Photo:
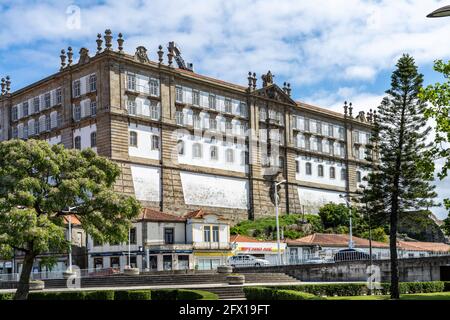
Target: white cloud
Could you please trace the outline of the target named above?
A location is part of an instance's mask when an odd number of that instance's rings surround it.
[[[138,45],[145,45],[155,57],[158,45],[173,40],[177,41],[183,50],[186,59],[195,61],[197,70],[227,80],[245,84],[246,73],[250,70],[261,73],[270,68],[278,78],[291,81],[293,87],[325,80],[337,82],[343,80],[372,80],[381,71],[391,68],[397,57],[406,51],[414,55],[420,63],[433,61],[436,57],[450,56],[450,47],[446,41],[450,30],[450,23],[444,19],[427,20],[424,15],[441,5],[443,1],[403,0],[394,1],[340,0],[295,1],[285,0],[272,1],[260,0],[248,1],[240,0],[218,1],[185,0],[175,1],[150,0],[134,1],[107,0],[95,5],[87,1],[77,1],[81,7],[81,28],[77,30],[68,29],[66,9],[73,1],[48,1],[9,1],[0,11],[0,50],[38,42],[67,43],[76,42],[95,50],[95,34],[108,28],[124,33],[126,50],[131,51]]]

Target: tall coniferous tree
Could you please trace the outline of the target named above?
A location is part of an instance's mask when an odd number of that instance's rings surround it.
[[[427,125],[424,114],[425,104],[418,99],[418,94],[423,82],[423,75],[418,73],[418,69],[413,58],[408,55],[403,55],[399,60],[391,77],[391,88],[386,91],[386,96],[379,107],[374,132],[371,140],[372,145],[369,149],[376,159],[367,158],[369,160],[378,160],[368,177],[368,186],[364,192],[363,197],[376,213],[377,218],[389,220],[390,230],[391,281],[391,298],[399,299],[399,284],[397,247],[397,234],[399,213],[430,207],[434,205],[433,199],[436,195],[432,184],[434,168],[428,152],[430,147],[425,140],[431,129]]]

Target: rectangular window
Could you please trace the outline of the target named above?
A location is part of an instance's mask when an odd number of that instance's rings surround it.
[[[317,120],[316,126],[316,130],[317,134],[321,135],[322,133],[322,123],[318,121]]]
[[[204,226],[204,242],[211,242],[211,226]]]
[[[22,105],[23,113],[23,117],[25,117],[29,115],[29,107],[28,102],[24,102]]]
[[[212,242],[214,242],[218,243],[219,241],[219,227],[217,226],[213,226],[212,229]]]
[[[312,164],[310,163],[306,163],[305,168],[306,175],[312,175]]]
[[[151,101],[150,104],[150,115],[151,119],[155,120],[159,120],[160,116],[159,115],[159,107],[157,103],[153,101]]]
[[[80,121],[81,119],[81,106],[79,105],[75,105],[74,108],[74,120],[76,121]]]
[[[151,145],[151,149],[154,150],[159,150],[159,137],[160,136],[152,135]]]
[[[247,106],[245,102],[240,102],[239,107],[239,112],[242,117],[246,117],[247,115]]]
[[[174,244],[174,229],[172,228],[164,228],[164,243],[167,244]]]
[[[13,106],[15,107],[12,107],[11,114],[12,120],[14,121],[18,120],[18,110],[17,106]]]
[[[193,105],[197,105],[196,106],[200,105],[200,95],[199,91],[194,90],[193,93]]]
[[[308,132],[310,131],[310,121],[309,119],[305,119],[304,124],[304,130]]]
[[[136,101],[134,100],[127,100],[127,105],[128,113],[132,115],[136,115],[137,111],[136,105]]]
[[[231,99],[227,98],[225,98],[225,112],[228,113],[232,113],[232,103]]]
[[[81,150],[81,138],[80,136],[76,136],[74,139],[74,148],[78,150]]]
[[[193,120],[194,128],[199,129],[201,129],[202,125],[201,124],[201,118],[199,114],[194,114],[193,116]]]
[[[328,127],[328,136],[333,137],[334,135],[334,128],[332,124],[329,124]]]
[[[193,157],[196,158],[202,158],[202,145],[198,143],[194,143],[192,149],[193,147],[192,154],[193,152]]]
[[[159,81],[156,79],[150,79],[149,83],[150,89],[150,95],[155,96],[159,96]]]
[[[129,136],[130,134],[130,138],[129,145],[133,147],[137,147],[138,143],[137,138],[138,140],[137,136],[137,132],[133,131],[130,131]]]
[[[56,104],[62,104],[62,89],[60,88],[59,87],[56,91]]]
[[[95,116],[97,112],[97,102],[95,101],[91,101],[90,104],[90,108],[91,116]]]
[[[93,148],[97,147],[97,134],[95,130],[94,132],[92,132],[90,136],[91,148]]]
[[[75,97],[79,97],[81,94],[81,84],[80,80],[76,80],[75,82],[74,80],[73,87],[73,96]]]
[[[338,131],[339,133],[339,139],[343,140],[344,138],[344,129],[343,127],[339,127]]]
[[[182,87],[177,86],[176,89],[176,102],[182,103],[183,101],[183,92]]]
[[[46,109],[47,109],[51,107],[51,94],[49,93],[45,93],[44,98],[44,105]]]
[[[218,160],[218,150],[217,146],[211,146],[210,149],[210,159],[213,160]]]
[[[136,91],[136,76],[137,75],[128,73],[127,76],[127,90],[132,91]]]
[[[182,111],[176,111],[176,124],[179,125],[183,125],[184,123],[184,115]]]
[[[46,131],[50,131],[51,127],[51,120],[49,115],[48,114],[45,118],[45,129]]]
[[[93,74],[89,76],[89,84],[90,92],[93,92],[97,90],[96,84],[97,82],[97,78],[95,74]]]
[[[214,109],[215,111],[216,107],[216,99],[214,95],[213,94],[209,94],[208,99],[208,105],[210,109]]]
[[[214,130],[218,129],[217,128],[217,120],[214,118],[210,118],[209,121],[209,129]]]
[[[323,149],[322,138],[317,138],[317,151],[321,153],[323,152]]]
[[[40,101],[39,97],[35,97],[33,100],[34,113],[38,113],[40,110]]]
[[[260,107],[259,111],[259,115],[260,121],[265,121],[267,118],[267,113],[265,108],[264,107]]]
[[[234,161],[234,150],[232,149],[227,149],[226,152],[226,162],[231,163],[235,162]]]
[[[296,173],[300,173],[300,164],[298,160],[295,161],[296,169]]]
[[[311,137],[309,136],[305,136],[305,148],[306,150],[310,150],[311,148]]]

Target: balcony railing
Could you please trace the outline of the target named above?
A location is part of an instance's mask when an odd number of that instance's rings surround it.
[[[196,249],[206,250],[208,249],[223,250],[227,250],[231,249],[231,247],[230,243],[216,242],[194,242],[193,244],[193,248]]]

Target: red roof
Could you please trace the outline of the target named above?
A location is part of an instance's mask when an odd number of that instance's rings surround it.
[[[344,247],[348,246],[349,241],[350,237],[346,234],[330,234],[317,233],[295,240],[287,240],[288,245],[316,245],[323,246],[340,247]],[[369,240],[353,236],[352,239],[355,247],[369,247]],[[389,244],[376,241],[372,241],[372,246],[380,248],[388,248]]]
[[[444,252],[449,252],[450,250],[450,245],[443,243],[424,242],[406,241],[398,241],[398,247],[403,250],[420,251]]]
[[[255,238],[243,235],[239,235],[240,234],[236,235],[231,235],[230,238],[230,242],[264,242]]]
[[[163,222],[185,222],[186,218],[175,215],[170,214],[161,212],[150,208],[144,208],[138,219],[138,221],[144,220],[146,221]]]
[[[73,215],[70,215],[70,220],[72,221],[70,221],[72,225],[81,225],[81,223],[77,216],[75,214],[71,214]],[[64,218],[64,224],[69,224],[69,215],[67,216],[62,217]]]

